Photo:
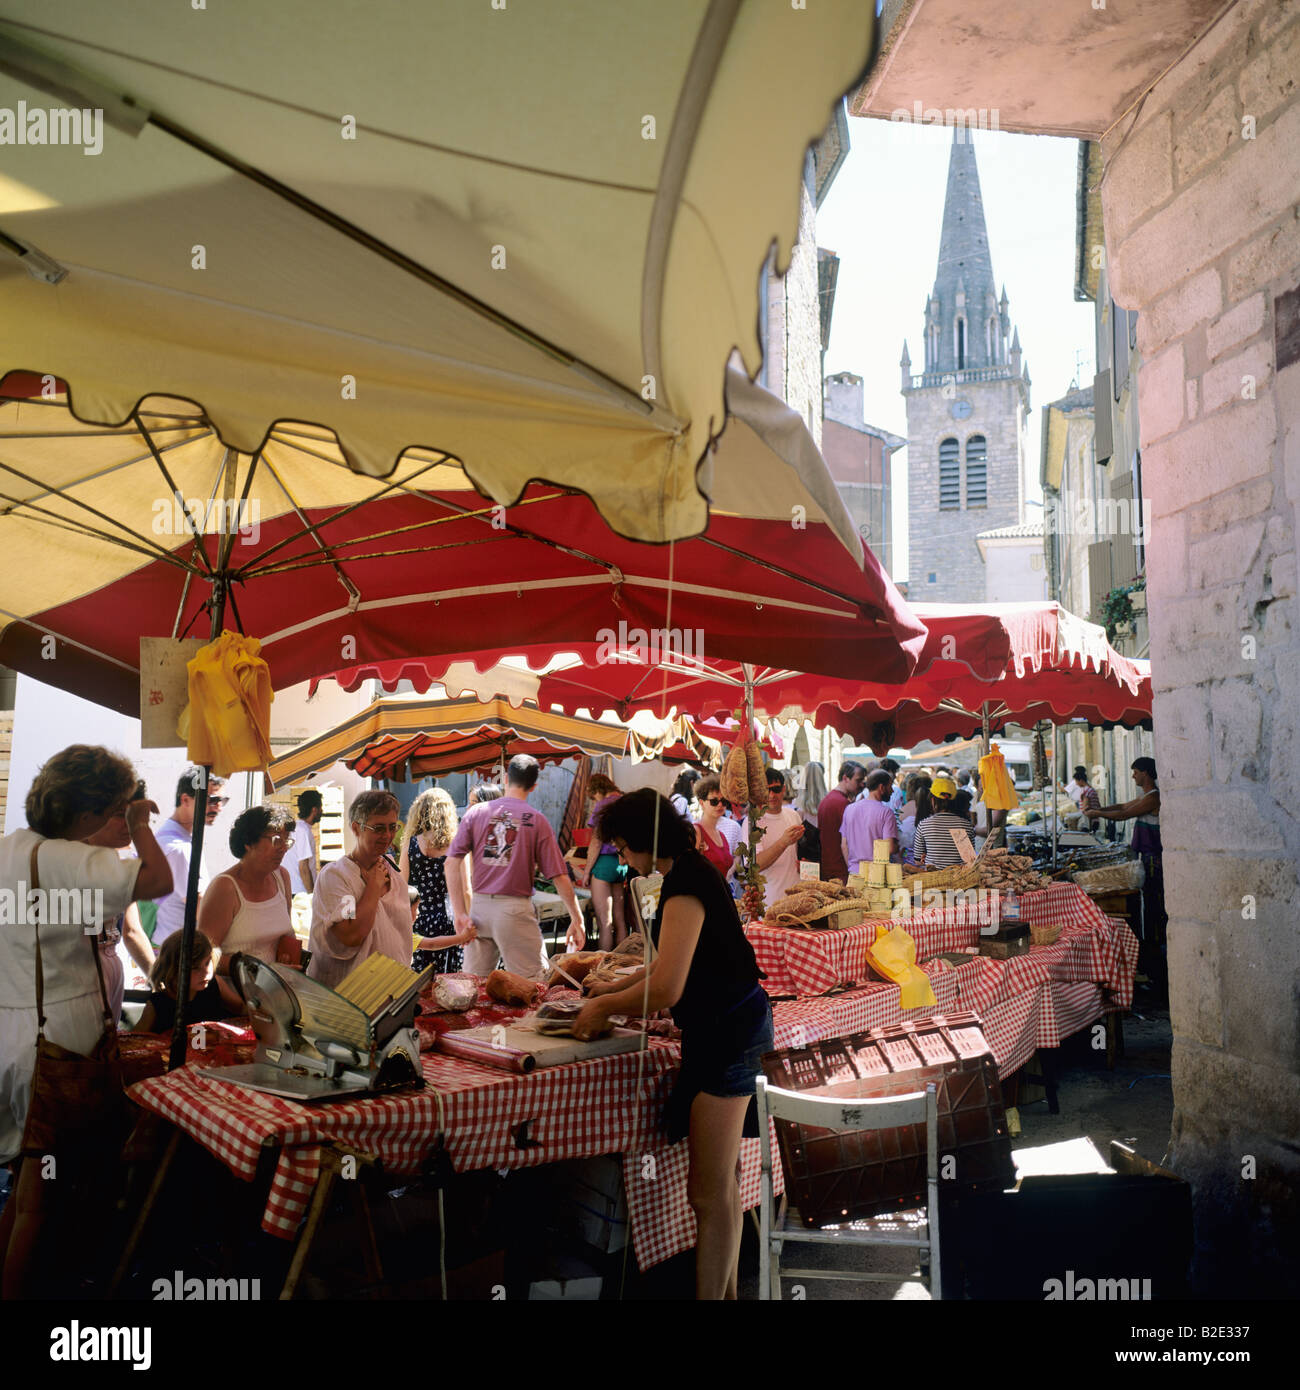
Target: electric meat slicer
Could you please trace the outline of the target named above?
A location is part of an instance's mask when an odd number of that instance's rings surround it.
[[[432,966],[418,975],[388,956],[372,955],[333,990],[297,971],[241,952],[231,959],[230,976],[249,1006],[250,1021],[258,1039],[254,1063],[199,1069],[201,1075],[306,1103],[358,1096],[424,1085],[419,1059],[419,1037],[414,1025],[419,993],[433,977]]]

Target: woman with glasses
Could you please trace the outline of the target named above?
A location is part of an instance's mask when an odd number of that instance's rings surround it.
[[[301,948],[292,929],[290,876],[281,863],[293,842],[294,819],[288,812],[272,806],[255,806],[243,812],[235,821],[229,836],[230,849],[239,862],[213,878],[200,903],[197,926],[220,953],[216,974],[227,1004],[242,1009],[239,997],[224,981],[233,954],[246,953],[267,962],[300,966]]]
[[[721,795],[718,775],[710,773],[702,777],[695,786],[699,809],[699,817],[695,825],[697,847],[728,882],[734,881],[734,859],[736,847],[740,837],[740,824],[726,815],[731,805]]]
[[[46,1041],[83,1054],[91,1053],[105,1029],[95,926],[113,921],[135,898],[160,896],[172,882],[167,863],[148,822],[158,808],[148,799],[131,800],[138,780],[130,762],[102,747],[73,745],[52,756],[39,771],[25,799],[26,826],[0,839],[0,890],[12,905],[21,893],[25,904],[34,879],[49,908],[41,921],[6,922],[0,930],[0,1162],[7,1163],[18,1154],[30,1099],[38,1030],[36,964],[38,925]],[[120,814],[139,858],[121,859],[115,850],[84,843]],[[100,892],[101,922],[82,921],[86,893]]]
[[[361,792],[352,803],[349,815],[355,846],[349,854],[323,867],[313,893],[308,976],[333,989],[372,954],[384,954],[409,968],[413,957],[412,910],[407,882],[387,855],[399,828],[400,807],[396,797],[382,790]]]

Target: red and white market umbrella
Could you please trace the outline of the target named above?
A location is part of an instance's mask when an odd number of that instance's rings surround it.
[[[1136,726],[1151,721],[1152,693],[1149,662],[1127,658],[1113,649],[1099,626],[1085,622],[1053,602],[965,607],[954,605],[921,605],[915,610],[929,628],[926,651],[938,654],[905,682],[864,684],[857,700],[836,699],[819,706],[815,722],[830,726],[877,751],[988,731],[1012,722],[1030,726],[1044,720],[1055,723],[1082,718],[1092,724]],[[1007,655],[1002,669],[994,679],[979,679],[976,663],[1005,648]]]
[[[715,660],[767,662],[903,681],[913,668],[926,634],[874,558],[852,532],[824,465],[794,412],[735,371],[728,381],[736,413],[709,464],[713,512],[703,535],[661,546],[632,541],[612,531],[586,495],[550,483],[532,483],[511,508],[489,503],[450,455],[413,449],[382,482],[355,474],[328,431],[282,422],[253,456],[227,450],[200,409],[172,398],[145,402],[121,430],[83,426],[61,395],[46,397],[28,381],[7,397],[0,384],[0,544],[7,561],[0,577],[0,663],[133,715],[138,709],[138,641],[141,636],[209,635],[213,614],[259,640],[277,689],[336,670],[350,661],[386,662],[412,655],[475,653],[487,664],[523,646],[555,651],[619,642],[637,631],[695,644]],[[791,506],[802,508],[802,526],[790,525]]]

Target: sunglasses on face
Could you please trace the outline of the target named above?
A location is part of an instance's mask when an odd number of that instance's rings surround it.
[[[715,796],[711,796],[705,799],[710,806],[719,806],[730,809],[730,802],[720,797]]]

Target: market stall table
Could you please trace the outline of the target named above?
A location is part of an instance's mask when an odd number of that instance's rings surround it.
[[[304,1216],[321,1172],[323,1146],[336,1143],[376,1157],[392,1175],[417,1175],[441,1138],[453,1170],[511,1169],[613,1153],[623,1154],[632,1242],[642,1270],[694,1245],[695,1218],[686,1200],[687,1144],[668,1145],[659,1121],[681,1059],[677,1042],[651,1036],[646,1050],[517,1074],[436,1053],[421,1056],[426,1089],[310,1107],[202,1076],[189,1066],[142,1082],[130,1089],[135,1102],[184,1131],[247,1182],[254,1178],[262,1152],[269,1146],[279,1151],[261,1226],[272,1235],[292,1239]],[[742,1142],[742,1201],[750,1208],[759,1200],[759,1140]]]
[[[770,995],[816,996],[838,985],[873,980],[865,955],[882,922],[889,926],[889,919],[875,918],[852,927],[820,931],[749,924],[744,929],[766,978],[765,987]],[[1116,1004],[1127,1009],[1132,999],[1132,970],[1125,972],[1115,933],[1106,914],[1077,885],[1061,883],[1020,896],[1023,920],[1032,925],[1062,925],[1061,943],[1070,943],[1066,956],[1047,958],[1057,962],[1070,961],[1069,969],[1094,972],[1067,976],[1072,979],[1092,979],[1116,991]],[[917,943],[917,961],[923,965],[937,955],[977,946],[981,924],[989,919],[989,903],[958,901],[952,905],[930,907],[899,923]]]

